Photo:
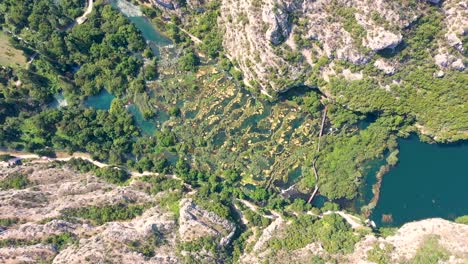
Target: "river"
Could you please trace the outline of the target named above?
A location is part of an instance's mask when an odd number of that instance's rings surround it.
[[[407,222],[414,221],[426,218],[437,217],[452,220],[459,216],[468,215],[468,193],[467,189],[468,183],[468,142],[456,144],[430,144],[421,142],[417,136],[412,136],[407,139],[399,139],[399,145],[400,151],[398,164],[389,171],[383,178],[380,194],[380,198],[371,216],[372,220],[379,226],[399,226]]]
[[[172,44],[172,41],[168,38],[161,34],[149,20],[148,18],[144,16],[139,7],[128,2],[124,0],[111,0],[110,2],[113,7],[117,9],[123,14],[141,31],[143,36],[154,53],[158,56],[160,55],[160,47],[168,46]]]

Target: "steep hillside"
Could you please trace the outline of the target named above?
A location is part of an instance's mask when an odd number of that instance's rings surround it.
[[[0,182],[11,179],[19,174],[24,175],[22,189],[0,189],[0,262],[5,263],[99,263],[191,263],[195,261],[205,263],[222,263],[233,261],[241,263],[311,263],[325,263],[418,263],[430,263],[426,261],[442,260],[446,263],[462,263],[468,259],[468,248],[465,240],[468,235],[468,225],[458,224],[440,219],[430,219],[406,224],[390,236],[382,237],[373,232],[356,217],[340,211],[329,211],[318,215],[316,210],[297,213],[292,217],[284,212],[280,214],[273,211],[269,214],[261,211],[259,207],[244,200],[234,205],[240,216],[239,222],[233,222],[199,206],[191,197],[193,192],[181,189],[177,183],[163,180],[162,176],[154,176],[131,179],[124,187],[107,183],[92,173],[79,173],[72,164],[59,164],[55,162],[48,165],[30,165],[0,170]],[[256,224],[252,214],[265,219],[271,219],[262,224]],[[159,179],[159,185],[153,185],[151,178]]]

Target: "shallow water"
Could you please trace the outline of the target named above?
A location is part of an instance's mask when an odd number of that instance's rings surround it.
[[[143,115],[136,105],[133,104],[128,106],[127,110],[132,114],[137,125],[145,135],[154,135],[156,130],[156,128],[154,122],[147,120],[143,117]]]
[[[372,220],[379,226],[399,226],[407,222],[434,217],[439,217],[451,220],[459,216],[468,214],[468,143],[444,145],[440,144],[429,144],[421,142],[415,135],[407,139],[399,140],[400,151],[399,162],[396,167],[392,168],[383,178],[379,201],[371,216]],[[386,222],[382,221],[383,215],[391,216],[392,221]]]
[[[104,88],[99,94],[92,96],[87,97],[84,103],[86,107],[90,107],[95,109],[104,110],[109,110],[113,99],[117,98],[106,90]]]
[[[123,14],[141,31],[143,36],[155,54],[159,57],[160,53],[159,48],[161,47],[168,46],[172,44],[171,40],[160,33],[155,26],[151,23],[149,19],[142,14],[138,6],[132,4],[123,0],[111,0],[111,5],[118,10]]]

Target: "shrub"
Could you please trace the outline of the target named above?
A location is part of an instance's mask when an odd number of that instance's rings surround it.
[[[16,173],[16,172],[9,175],[4,179],[0,181],[0,189],[23,189],[29,186],[31,183],[26,175],[20,173]]]

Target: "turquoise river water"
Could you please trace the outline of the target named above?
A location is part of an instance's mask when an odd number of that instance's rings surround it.
[[[468,215],[468,142],[457,144],[431,144],[420,142],[417,136],[412,136],[407,139],[399,139],[400,152],[398,164],[389,171],[383,178],[379,201],[371,216],[372,220],[379,226],[399,226],[407,222],[434,217],[439,217],[451,220],[459,216]],[[382,216],[386,214],[391,221],[383,221]]]

